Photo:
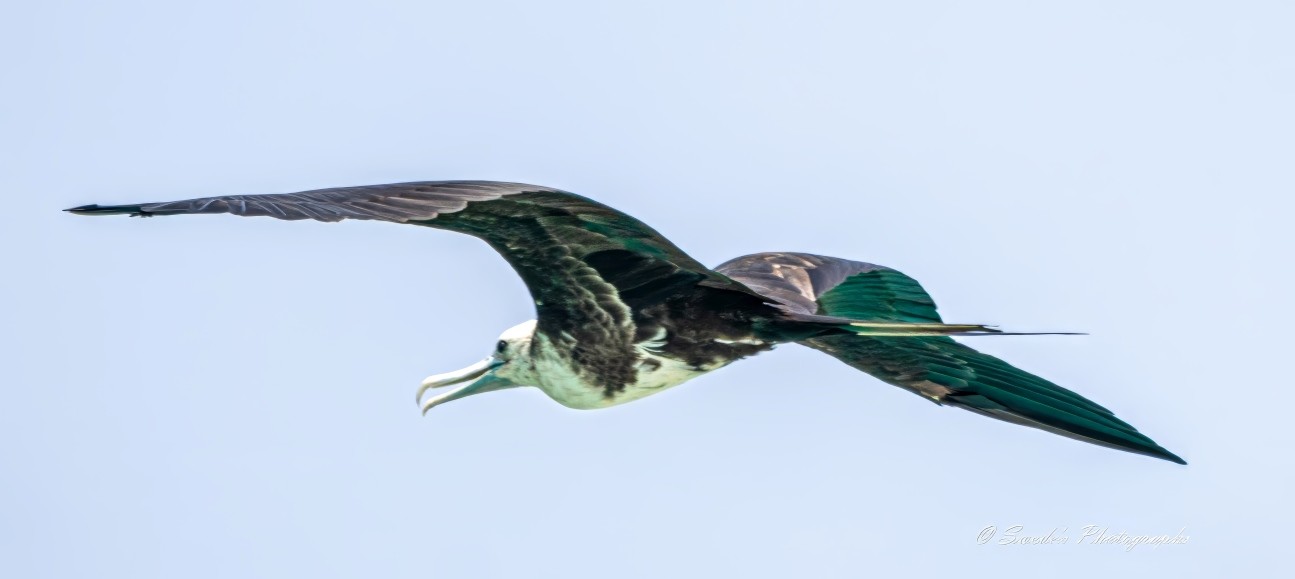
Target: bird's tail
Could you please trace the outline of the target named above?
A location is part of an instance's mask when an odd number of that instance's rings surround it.
[[[1005,332],[991,326],[978,324],[956,324],[921,322],[917,323],[868,321],[835,316],[802,313],[784,309],[785,317],[799,324],[819,329],[823,334],[830,335],[850,334],[873,337],[961,336],[1001,335],[1083,335],[1078,333],[1068,332]]]

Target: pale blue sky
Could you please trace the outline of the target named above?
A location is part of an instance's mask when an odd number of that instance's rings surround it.
[[[1295,101],[1295,14],[1286,2],[925,2],[811,3],[173,2],[14,2],[0,19],[4,271],[4,404],[0,406],[0,569],[2,577],[862,577],[918,573],[969,576],[1261,576],[1288,565],[1292,438],[1288,406]],[[583,193],[640,217],[709,265],[752,251],[801,250],[893,265],[924,282],[949,321],[994,323],[1013,330],[1086,330],[1091,336],[987,338],[973,344],[1095,399],[1191,463],[1188,467],[1087,445],[930,404],[809,350],[789,345],[637,403],[598,412],[569,411],[530,389],[482,395],[419,416],[412,395],[424,375],[461,367],[487,354],[500,331],[533,315],[521,281],[482,242],[455,234],[375,223],[318,224],[226,217],[81,219],[57,211],[70,206],[455,177],[533,182]],[[1189,544],[1156,548],[1073,545],[1089,523],[1137,534],[1189,534]],[[976,535],[989,524],[1040,534],[1065,526],[1071,545],[977,546]]]

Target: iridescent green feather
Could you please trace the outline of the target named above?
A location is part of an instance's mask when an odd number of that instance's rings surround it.
[[[946,337],[893,337],[834,336],[810,339],[804,342],[888,383],[913,391],[940,404],[950,404],[998,419],[1035,427],[1080,440],[1185,464],[1182,459],[1163,448],[1101,406],[1076,393]],[[922,323],[941,322],[935,303],[915,280],[893,269],[880,268],[853,275],[818,296],[819,314],[864,320]]]

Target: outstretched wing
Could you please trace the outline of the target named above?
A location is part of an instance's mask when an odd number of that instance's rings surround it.
[[[940,404],[951,405],[997,419],[1028,426],[1100,445],[1186,464],[1182,460],[1113,415],[1109,410],[1065,388],[945,337],[912,337],[822,336],[800,342],[835,357],[853,367]],[[934,302],[915,280],[893,269],[866,263],[800,253],[762,253],[737,258],[719,266],[715,270],[790,308],[809,313],[887,322],[940,323]]]
[[[217,213],[295,220],[339,221],[347,218],[407,223],[466,233],[481,238],[502,255],[524,280],[537,305],[538,331],[573,352],[573,360],[598,361],[597,374],[610,381],[631,380],[635,334],[634,313],[672,295],[691,292],[736,292],[745,300],[763,301],[746,287],[708,269],[639,220],[590,199],[547,187],[488,181],[437,181],[326,189],[288,194],[223,196],[168,202],[110,206],[88,205],[67,210],[86,215],[126,214],[141,216]],[[605,364],[620,364],[625,367],[608,368]]]

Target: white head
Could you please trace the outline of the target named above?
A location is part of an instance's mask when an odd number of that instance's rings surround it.
[[[530,358],[532,341],[535,333],[537,320],[529,320],[506,330],[500,336],[493,353],[482,361],[461,370],[430,376],[424,380],[416,396],[424,413],[440,404],[475,394],[527,385],[533,369]],[[461,383],[466,381],[470,382],[444,394],[421,400],[427,390]]]

